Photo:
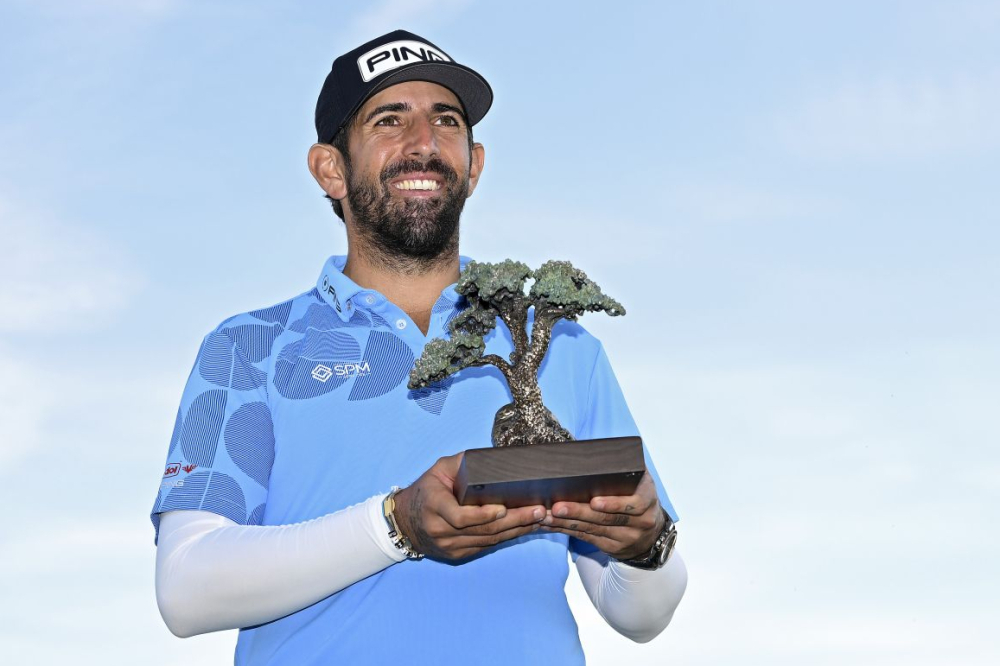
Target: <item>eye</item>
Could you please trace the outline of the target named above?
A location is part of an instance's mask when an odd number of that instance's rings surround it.
[[[376,126],[395,126],[400,124],[398,117],[390,115],[388,116],[384,116],[376,121],[374,124]]]
[[[446,115],[442,116],[437,119],[437,123],[445,126],[456,127],[460,126],[460,122],[455,116]]]

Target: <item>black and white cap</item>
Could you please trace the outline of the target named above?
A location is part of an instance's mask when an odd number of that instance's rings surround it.
[[[439,84],[451,90],[461,102],[470,125],[474,125],[485,116],[493,101],[492,89],[484,78],[472,69],[456,62],[442,50],[427,40],[407,31],[396,30],[371,41],[337,58],[334,62],[321,90],[317,103],[315,119],[318,143],[330,143],[338,131],[347,124],[368,98],[389,86],[408,81],[427,81]]]

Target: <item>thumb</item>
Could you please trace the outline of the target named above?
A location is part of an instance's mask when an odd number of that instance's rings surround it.
[[[436,478],[450,490],[454,490],[454,484],[458,474],[464,454],[461,452],[457,454],[440,458],[431,469]]]

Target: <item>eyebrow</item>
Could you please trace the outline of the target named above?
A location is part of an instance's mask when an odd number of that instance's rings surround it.
[[[412,108],[407,102],[396,102],[394,103],[384,104],[372,110],[364,120],[364,124],[366,124],[376,116],[382,113],[389,112],[403,112],[412,110]]]
[[[412,107],[407,102],[395,102],[378,106],[367,115],[362,124],[366,124],[381,113],[392,112],[404,112],[411,111]],[[441,102],[433,104],[432,110],[436,113],[451,112],[458,114],[462,119],[467,121],[464,110],[460,107]]]
[[[465,112],[462,108],[448,104],[439,102],[434,104],[432,108],[434,112],[440,113],[443,112],[452,112],[457,113],[464,121],[466,118]]]

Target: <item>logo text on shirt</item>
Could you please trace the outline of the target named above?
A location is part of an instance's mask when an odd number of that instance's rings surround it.
[[[332,297],[337,312],[341,312],[342,310],[340,302],[338,297],[336,291],[333,286],[330,282],[329,277],[325,275],[323,281],[323,287],[326,292]]]
[[[317,364],[313,369],[311,373],[313,378],[324,383],[334,376],[342,378],[347,377],[368,375],[371,371],[369,361],[360,361],[362,362],[333,364],[332,368],[323,364]]]

